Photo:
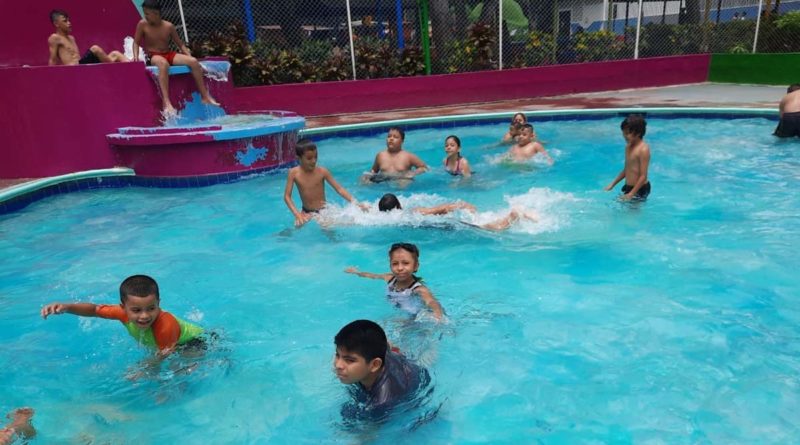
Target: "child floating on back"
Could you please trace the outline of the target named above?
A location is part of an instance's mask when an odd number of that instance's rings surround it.
[[[416,155],[403,149],[402,145],[404,140],[405,133],[400,127],[392,127],[388,130],[386,146],[386,150],[379,152],[376,156],[370,171],[365,175],[365,179],[374,182],[381,182],[394,179],[411,179],[415,176],[428,171],[428,166]]]
[[[553,165],[553,160],[544,148],[543,145],[536,140],[536,135],[532,125],[528,123],[522,125],[516,140],[516,144],[509,149],[506,155],[515,162],[522,162],[530,159],[539,154],[543,155],[549,164]]]
[[[446,138],[444,148],[447,156],[445,157],[444,162],[445,170],[452,175],[457,176],[469,177],[471,175],[471,171],[469,163],[460,153],[461,147],[460,139],[456,135],[451,135]]]
[[[142,4],[144,18],[138,22],[134,36],[133,49],[133,61],[137,63],[139,56],[139,46],[143,39],[148,64],[158,66],[159,72],[158,80],[162,95],[163,109],[166,113],[175,113],[175,109],[169,98],[169,67],[173,65],[189,65],[203,104],[219,106],[215,99],[210,95],[204,83],[202,68],[196,58],[192,57],[191,53],[179,36],[175,27],[171,22],[161,19],[161,7],[158,0],[145,0]],[[170,41],[174,42],[180,49],[180,54],[170,49]]]
[[[303,138],[296,143],[295,151],[299,161],[299,165],[290,169],[287,175],[284,197],[285,203],[295,217],[295,226],[299,227],[308,222],[314,215],[324,208],[326,204],[324,183],[328,182],[340,196],[349,202],[358,204],[364,210],[369,208],[365,205],[359,204],[333,177],[329,170],[317,166],[318,152],[317,148],[313,141]],[[302,211],[298,211],[292,199],[292,190],[296,184],[302,201]]]
[[[396,243],[391,246],[389,251],[390,273],[377,273],[362,272],[354,267],[349,267],[344,271],[364,278],[381,279],[387,282],[386,295],[392,304],[415,316],[426,306],[432,311],[436,320],[441,320],[443,316],[443,310],[440,304],[429,290],[415,274],[419,268],[419,250],[414,244],[406,243]]]
[[[66,313],[87,317],[96,317],[119,320],[138,343],[157,350],[159,356],[164,357],[175,351],[176,347],[194,345],[200,346],[204,344],[202,328],[178,318],[160,308],[160,297],[157,282],[150,277],[143,275],[135,275],[125,279],[120,286],[120,305],[97,305],[90,303],[51,303],[41,308],[41,316],[46,319],[50,315],[58,315]]]
[[[642,115],[629,115],[621,124],[622,133],[626,143],[624,168],[612,182],[605,187],[605,191],[609,191],[624,178],[625,184],[622,189],[622,200],[639,199],[646,199],[652,189],[648,177],[648,173],[650,158],[650,149],[648,144],[643,141],[646,131],[646,121]]]

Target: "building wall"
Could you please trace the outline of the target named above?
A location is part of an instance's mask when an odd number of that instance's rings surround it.
[[[95,43],[108,51],[115,49],[122,50],[124,36],[132,36],[140,16],[132,0],[78,0],[74,1],[50,0],[17,1],[11,0],[0,0],[0,9],[6,13],[4,23],[0,30],[0,67],[25,65],[36,66],[48,64],[48,38],[55,30],[49,18],[49,12],[54,9],[64,9],[70,16],[73,27],[73,34],[81,51],[85,51]]]
[[[603,62],[457,74],[369,80],[265,86],[233,89],[231,107],[239,111],[255,111],[267,108],[289,110],[305,116],[351,113],[495,101],[566,94],[693,83],[707,81],[710,55],[683,56]]]

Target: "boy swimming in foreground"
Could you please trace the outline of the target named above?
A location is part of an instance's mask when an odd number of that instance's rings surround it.
[[[120,305],[97,305],[90,303],[52,303],[44,306],[41,310],[41,315],[45,320],[48,316],[66,313],[87,317],[95,317],[118,320],[125,326],[131,336],[140,344],[157,350],[157,356],[166,357],[180,346],[204,346],[203,328],[177,318],[160,308],[160,297],[157,282],[150,277],[143,275],[135,275],[125,279],[119,287]]]
[[[367,320],[356,320],[346,325],[336,334],[334,341],[336,348],[333,365],[337,378],[344,384],[349,385],[354,404],[343,406],[342,414],[350,418],[360,406],[370,417],[381,418],[401,402],[411,399],[419,390],[429,384],[430,378],[427,370],[410,361],[406,357],[390,348],[384,331],[377,323]]]
[[[324,208],[326,203],[324,183],[327,181],[341,197],[351,203],[355,203],[364,210],[368,210],[368,206],[358,203],[349,192],[337,182],[326,168],[317,166],[318,152],[316,145],[309,139],[298,140],[295,149],[296,154],[299,161],[299,165],[290,169],[287,175],[284,196],[284,201],[295,218],[295,226],[299,227],[311,220],[314,215]],[[292,199],[292,190],[296,184],[302,201],[302,211],[298,211]]]
[[[642,115],[629,115],[621,124],[622,133],[626,143],[624,168],[612,182],[605,187],[605,191],[609,191],[624,178],[625,184],[622,189],[622,200],[629,200],[634,198],[643,200],[647,198],[651,190],[651,186],[648,177],[648,173],[650,158],[650,149],[648,144],[642,140],[646,132],[646,121]]]

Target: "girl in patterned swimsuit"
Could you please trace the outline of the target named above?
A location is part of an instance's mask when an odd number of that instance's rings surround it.
[[[393,305],[406,311],[415,316],[426,306],[431,310],[437,321],[442,319],[444,310],[429,290],[415,274],[419,267],[419,250],[414,244],[406,243],[397,243],[390,246],[389,255],[391,273],[373,273],[360,271],[355,267],[349,267],[344,271],[364,278],[381,279],[387,281],[386,297]]]
[[[446,138],[444,148],[447,155],[444,161],[445,170],[452,175],[457,176],[469,177],[471,175],[471,171],[469,163],[466,158],[462,157],[460,152],[461,146],[460,140],[456,135],[451,135]]]

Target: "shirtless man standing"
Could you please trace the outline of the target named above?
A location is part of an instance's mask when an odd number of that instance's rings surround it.
[[[128,60],[122,53],[115,51],[106,54],[100,46],[94,45],[89,48],[81,58],[75,38],[71,35],[72,27],[68,14],[62,10],[53,10],[50,14],[50,18],[57,31],[48,38],[49,50],[49,65],[69,65],[103,63],[118,62],[127,62]]]
[[[403,150],[404,133],[402,129],[397,127],[392,127],[388,129],[387,140],[387,146],[386,150],[379,152],[376,156],[370,171],[365,178],[373,182],[381,182],[392,179],[410,179],[414,176],[428,171],[428,166],[416,155],[410,152]]]
[[[795,136],[800,137],[800,84],[793,84],[787,88],[787,94],[783,97],[779,105],[780,121],[773,135],[783,138],[791,137]]]
[[[621,129],[626,142],[624,168],[618,175],[604,190],[609,191],[624,178],[625,184],[622,189],[622,200],[629,200],[633,198],[644,199],[650,194],[651,187],[648,177],[648,173],[650,158],[650,149],[648,144],[642,140],[646,132],[646,121],[642,115],[630,115],[621,123]]]

